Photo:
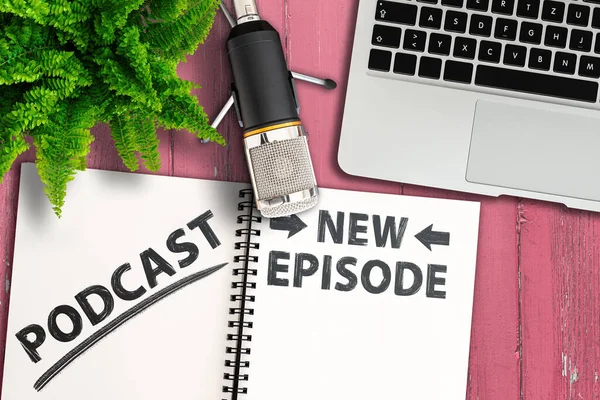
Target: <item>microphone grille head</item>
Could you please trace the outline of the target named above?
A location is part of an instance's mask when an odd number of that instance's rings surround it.
[[[277,199],[302,192],[314,191],[314,194],[302,196],[286,201],[273,202],[260,208],[262,215],[269,218],[285,216],[302,212],[316,205],[317,201],[316,189],[317,185],[305,135],[289,139],[270,142],[248,149],[255,183],[257,201]]]
[[[283,203],[276,206],[272,206],[264,207],[260,210],[261,214],[266,218],[277,218],[291,215],[300,213],[309,209],[316,205],[318,200],[317,196],[313,196],[297,202]]]

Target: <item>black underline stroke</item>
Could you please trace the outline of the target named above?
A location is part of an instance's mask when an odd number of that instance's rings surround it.
[[[72,362],[97,343],[125,323],[158,302],[181,289],[210,275],[224,267],[227,263],[223,263],[188,276],[172,284],[149,297],[123,313],[93,334],[65,355],[44,373],[34,384],[34,389],[39,392],[55,377]]]

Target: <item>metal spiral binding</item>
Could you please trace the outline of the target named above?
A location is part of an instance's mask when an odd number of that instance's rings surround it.
[[[235,293],[230,296],[232,305],[229,309],[229,313],[232,317],[228,324],[229,332],[226,339],[234,344],[226,347],[226,352],[232,358],[225,361],[226,371],[223,376],[225,383],[222,389],[223,393],[230,393],[232,397],[223,400],[236,400],[247,393],[247,388],[244,384],[248,379],[248,374],[243,370],[249,368],[250,363],[247,359],[250,354],[250,348],[249,343],[252,339],[252,335],[247,332],[254,326],[250,320],[255,311],[251,305],[255,300],[255,296],[249,292],[256,288],[256,283],[251,280],[253,276],[257,276],[257,270],[249,267],[250,263],[258,263],[258,257],[250,252],[259,248],[259,244],[252,241],[253,237],[260,236],[260,230],[253,228],[253,224],[261,223],[261,217],[254,214],[255,206],[252,188],[239,191],[239,197],[247,199],[238,203],[238,210],[246,212],[237,218],[237,223],[245,227],[236,230],[236,236],[244,238],[243,241],[235,243],[235,250],[241,250],[241,254],[234,256],[234,263],[238,265],[233,270],[234,279],[231,286]]]

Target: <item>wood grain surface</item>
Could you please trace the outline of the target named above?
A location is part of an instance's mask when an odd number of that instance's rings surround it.
[[[508,197],[492,198],[351,177],[343,173],[337,165],[337,149],[358,0],[257,0],[260,12],[280,32],[289,66],[295,71],[335,79],[339,85],[333,92],[301,82],[297,84],[301,105],[301,117],[309,132],[309,141],[319,185],[325,187],[411,195],[476,200],[482,203],[469,371],[466,399],[509,400],[600,399],[600,272],[600,214],[569,210],[560,205]],[[242,151],[241,130],[231,112],[218,129],[227,140],[227,146],[201,143],[186,131],[160,131],[162,166],[159,174],[233,181],[248,181],[248,176]],[[208,40],[179,67],[180,77],[202,84],[202,88],[194,92],[211,117],[216,115],[229,96],[230,75],[224,44],[230,28],[220,12]],[[0,187],[0,349],[4,348],[9,300],[20,162],[35,160],[33,150],[21,156]],[[108,127],[103,125],[94,128],[95,141],[87,163],[90,168],[126,171],[115,151]]]

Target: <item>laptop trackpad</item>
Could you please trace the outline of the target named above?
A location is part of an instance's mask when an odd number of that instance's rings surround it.
[[[600,200],[600,185],[597,180],[600,173],[600,118],[567,113],[560,113],[525,107],[485,101],[478,101],[476,108],[466,178],[469,182],[590,200]]]

